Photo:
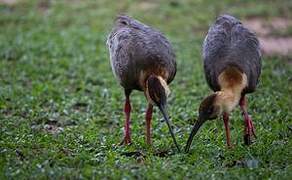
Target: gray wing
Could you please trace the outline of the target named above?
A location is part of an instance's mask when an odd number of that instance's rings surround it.
[[[215,91],[219,91],[220,87],[218,83],[218,77],[225,68],[229,66],[234,66],[246,74],[249,82],[248,87],[244,90],[246,93],[254,91],[258,82],[259,77],[261,72],[261,55],[260,50],[259,43],[254,33],[251,32],[242,25],[237,19],[229,15],[219,16],[214,25],[210,28],[203,45],[203,53],[205,76],[209,86]]]
[[[108,38],[107,43],[109,49],[110,59],[112,70],[115,76],[118,80],[121,85],[125,87],[129,86],[127,81],[134,81],[135,76],[129,76],[130,74],[134,75],[134,70],[127,67],[131,66],[131,50],[133,50],[129,47],[132,46],[131,40],[130,39],[131,37],[129,29],[122,29],[124,30],[114,31],[110,34]],[[131,71],[133,72],[128,72]]]
[[[209,30],[203,44],[203,53],[204,67],[205,77],[207,81],[208,84],[213,91],[219,91],[220,87],[217,81],[217,78],[220,72],[219,68],[216,68],[216,64],[219,64],[222,60],[227,53],[228,55],[228,50],[229,44],[227,38],[228,40],[228,35],[224,28],[220,27],[221,26],[216,27],[216,25],[213,25]]]
[[[259,79],[261,72],[261,54],[259,42],[255,34],[251,32],[240,24],[241,25],[236,25],[232,30],[231,34],[232,40],[231,38],[232,44],[230,58],[238,59],[238,63],[243,68],[241,68],[243,72],[247,75],[248,81],[248,86],[245,90],[246,94],[254,91],[259,81]]]
[[[168,75],[167,83],[169,83],[174,79],[176,72],[176,65],[175,54],[171,45],[167,39],[159,32],[150,30],[151,31],[147,32],[145,36],[139,36],[140,38],[143,37],[143,39],[141,42],[140,40],[135,42],[136,46],[137,44],[139,45],[135,47],[136,49],[134,52],[133,61],[135,61],[137,71],[139,72],[142,70],[146,70],[148,69],[153,71],[153,72],[157,71],[158,74],[160,70],[160,68],[164,69],[168,72],[169,76]]]

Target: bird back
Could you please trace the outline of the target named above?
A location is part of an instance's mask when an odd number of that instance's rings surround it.
[[[206,79],[210,87],[215,91],[219,91],[220,87],[218,81],[218,76],[227,68],[232,66],[237,68],[242,72],[246,74],[248,82],[248,86],[243,90],[247,93],[254,91],[258,82],[261,71],[261,56],[259,43],[254,33],[245,28],[239,20],[231,16],[227,15],[223,15],[218,18],[214,24],[210,28],[204,42],[203,47],[203,51],[204,67]]]
[[[162,72],[166,73],[166,80],[169,84],[173,79],[176,72],[176,68],[175,55],[170,43],[164,36],[162,33],[136,20],[127,16],[120,16],[116,19],[114,27],[108,38],[107,42],[109,49],[112,69],[117,78],[122,86],[126,88],[141,90],[142,88],[140,84],[141,73],[148,73],[158,74]]]

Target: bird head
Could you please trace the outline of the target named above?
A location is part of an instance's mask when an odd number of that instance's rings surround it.
[[[220,100],[221,99],[219,94],[217,93],[213,93],[205,98],[201,103],[199,109],[199,118],[202,122],[203,121],[215,119],[221,114],[223,110],[221,105]]]
[[[169,130],[169,131],[178,150],[180,153],[180,149],[177,143],[173,132],[169,121],[169,117],[166,110],[167,100],[167,98],[170,93],[169,87],[168,86],[166,82],[161,76],[151,75],[147,78],[146,82],[146,86],[145,93],[148,100],[151,104],[158,106],[158,107],[162,114],[168,126]]]
[[[151,104],[156,105],[159,107],[161,106],[162,107],[166,106],[167,100],[167,98],[170,93],[169,87],[168,86],[164,79],[160,76],[150,75],[147,80],[146,83],[146,96],[148,100]]]
[[[222,114],[223,110],[223,109],[220,103],[220,95],[217,93],[213,93],[205,98],[201,103],[199,109],[199,116],[193,128],[186,145],[185,151],[188,152],[193,139],[193,138],[200,128],[207,120],[211,120],[215,119]]]

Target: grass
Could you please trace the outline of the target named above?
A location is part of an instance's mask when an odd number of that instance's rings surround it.
[[[170,87],[172,91],[168,108],[179,144],[184,147],[194,120],[197,116],[197,109],[202,98],[211,92],[204,79],[200,52],[203,38],[208,28],[218,14],[225,12],[230,13],[242,19],[257,16],[271,17],[276,16],[291,18],[291,2],[287,0],[277,1],[206,1],[196,0],[170,1],[135,1],[131,0],[119,2],[105,0],[93,1],[53,1],[48,8],[37,1],[21,1],[13,5],[0,5],[0,129],[0,179],[80,179],[84,178],[109,179],[159,179],[163,178],[178,179],[292,179],[292,157],[291,130],[292,126],[291,77],[292,71],[291,64],[282,57],[264,58],[261,81],[256,92],[249,96],[249,112],[253,117],[258,138],[254,144],[249,147],[243,146],[243,121],[238,108],[233,112],[231,118],[231,134],[234,150],[225,148],[225,137],[222,120],[218,120],[206,123],[196,137],[189,154],[177,153],[160,114],[155,108],[153,119],[153,147],[146,146],[144,139],[144,132],[146,100],[141,92],[133,92],[132,97],[132,135],[134,143],[130,146],[117,146],[123,136],[123,92],[112,75],[105,40],[117,13],[126,13],[164,32],[173,44],[177,55],[178,73]]]

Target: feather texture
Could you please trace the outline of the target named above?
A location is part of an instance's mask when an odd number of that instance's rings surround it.
[[[230,67],[234,67],[246,74],[247,78],[248,85],[243,91],[243,93],[250,93],[254,91],[259,81],[259,77],[261,73],[261,57],[260,46],[255,34],[243,26],[241,22],[237,19],[229,15],[225,15],[218,17],[214,25],[211,26],[206,37],[204,41],[203,48],[203,53],[205,76],[209,86],[210,86],[213,91],[219,91],[221,88],[218,82],[218,77],[226,68]]]
[[[168,84],[174,79],[176,72],[176,64],[174,51],[169,41],[165,38],[163,34],[156,30],[128,16],[118,16],[112,31],[108,36],[107,43],[109,50],[112,70],[121,85],[126,89],[130,90],[134,89],[139,90],[143,90],[145,81],[149,75],[154,74],[162,77]]]

